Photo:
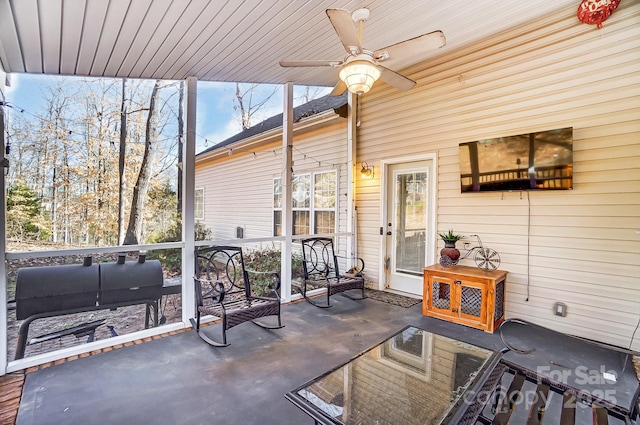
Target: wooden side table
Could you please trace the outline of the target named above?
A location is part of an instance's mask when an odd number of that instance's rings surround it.
[[[458,265],[445,268],[437,264],[424,268],[424,283],[423,314],[430,317],[434,317],[476,328],[493,333],[504,319],[505,289],[507,271],[498,270],[492,271],[485,271],[478,268]]]

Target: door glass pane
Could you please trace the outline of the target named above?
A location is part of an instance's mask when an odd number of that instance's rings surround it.
[[[395,233],[396,271],[412,274],[422,274],[422,270],[425,265],[425,247],[427,212],[427,173],[423,172],[397,173],[395,181]]]

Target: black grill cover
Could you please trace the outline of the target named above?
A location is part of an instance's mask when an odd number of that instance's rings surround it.
[[[16,320],[23,320],[34,314],[54,312],[73,309],[95,307],[98,299],[99,283],[99,268],[97,264],[88,266],[80,265],[64,265],[22,268],[18,270],[16,285]]]
[[[121,264],[115,263],[104,263],[100,264],[100,286],[101,284],[100,304],[127,303],[133,301],[155,300],[160,299],[163,282],[163,276],[161,263],[157,260],[150,260],[142,263],[135,261],[128,261]]]

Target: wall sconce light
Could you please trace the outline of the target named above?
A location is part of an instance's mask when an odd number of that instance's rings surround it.
[[[369,166],[366,162],[362,162],[361,165],[362,166],[361,171],[361,177],[364,178],[369,179],[373,179],[374,173],[374,168],[373,166]]]

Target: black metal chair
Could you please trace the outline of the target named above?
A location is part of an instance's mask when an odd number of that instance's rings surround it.
[[[361,300],[366,298],[364,290],[364,278],[362,274],[364,267],[364,260],[357,258],[357,266],[352,269],[348,276],[340,273],[338,258],[334,250],[333,239],[325,237],[302,238],[303,264],[303,281],[298,286],[302,295],[308,302],[317,307],[324,308],[331,308],[330,297],[335,294],[339,293],[348,298],[355,300]],[[315,288],[326,287],[326,303],[321,304],[307,296],[307,291]],[[361,290],[361,296],[355,297],[344,292],[352,290]]]
[[[262,272],[246,270],[241,247],[219,246],[213,246],[202,249],[196,250],[196,274],[194,278],[196,302],[196,318],[190,320],[194,329],[201,338],[210,345],[220,347],[228,346],[226,335],[227,330],[246,321],[251,321],[257,325],[267,329],[277,329],[283,327],[281,320],[280,279],[279,274],[274,272]],[[206,334],[200,329],[201,315],[211,315],[221,318],[222,336],[222,342],[217,341]],[[255,320],[266,316],[277,316],[277,325],[266,325]],[[257,276],[252,282],[249,278],[250,273]]]

